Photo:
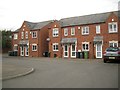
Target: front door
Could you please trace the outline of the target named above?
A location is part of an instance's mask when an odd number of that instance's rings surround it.
[[[24,56],[24,46],[21,46],[20,49],[20,56]]]
[[[29,49],[27,45],[25,48],[25,56],[29,56]]]
[[[71,44],[71,58],[76,58],[76,48],[75,44]]]
[[[69,47],[68,45],[64,45],[64,51],[63,49],[64,57],[68,57],[69,55],[69,51],[68,53]]]
[[[96,58],[102,58],[102,44],[96,44]]]

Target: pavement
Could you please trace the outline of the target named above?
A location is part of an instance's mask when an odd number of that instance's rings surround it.
[[[2,59],[0,62],[0,66],[2,69],[0,71],[0,80],[6,80],[19,77],[22,76],[28,75],[29,74],[33,72],[34,72],[35,69],[31,67],[22,66],[9,63],[2,63]],[[9,57],[8,58],[10,57],[6,55],[8,54],[4,55],[3,57],[7,57],[5,58]]]

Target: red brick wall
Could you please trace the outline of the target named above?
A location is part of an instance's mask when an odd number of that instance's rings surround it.
[[[119,36],[120,36],[120,34],[120,32],[119,32],[117,33],[111,33],[111,35],[108,31],[108,23],[113,21],[111,20],[114,19],[114,22],[118,22],[118,19],[116,15],[115,14],[111,14],[108,18],[105,23],[94,24],[86,25],[80,25],[80,30],[78,30],[78,26],[74,26],[72,27],[75,27],[76,31],[75,29],[76,33],[75,31],[75,36],[71,36],[71,30],[70,30],[72,26],[71,26],[67,27],[68,29],[68,36],[64,36],[64,30],[62,27],[62,38],[71,38],[76,37],[77,39],[77,51],[80,50],[82,50],[82,42],[89,42],[89,58],[95,58],[96,53],[96,49],[93,43],[94,37],[97,35],[103,36],[103,47],[102,51],[104,52],[107,47],[109,47],[109,41],[116,40],[114,41],[118,41],[118,37]],[[82,27],[85,26],[89,26],[89,35],[82,35],[81,30],[82,32]],[[100,32],[100,34],[96,34],[96,25],[100,25],[101,34]],[[64,28],[66,28],[65,26]],[[119,35],[118,36],[118,34],[119,33]],[[119,40],[120,42],[120,39]]]
[[[61,39],[61,30],[60,25],[58,21],[54,21],[51,25],[49,31],[49,36],[50,40],[49,43],[49,47],[50,57],[54,57],[54,54],[57,54],[57,57],[62,57],[62,52],[61,54],[62,49],[61,51],[62,48],[60,43]],[[52,32],[53,28],[60,28],[59,29],[59,36],[58,37],[54,37],[52,36]],[[55,43],[59,43],[58,49],[60,50],[58,51],[53,51],[52,44]],[[56,24],[56,27],[55,26]]]
[[[48,52],[49,51],[48,47],[49,48],[48,44],[49,42],[48,43],[47,39],[49,36],[49,29],[48,29],[50,26],[50,24],[47,25],[40,30],[39,35],[39,56],[42,57],[44,52]]]

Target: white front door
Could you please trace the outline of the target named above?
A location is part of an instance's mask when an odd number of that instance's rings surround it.
[[[25,48],[25,56],[29,56],[29,49],[27,45]]]
[[[71,58],[76,58],[76,48],[75,44],[71,44]]]
[[[64,57],[68,57],[69,55],[69,46],[68,45],[64,45],[64,51],[63,49]]]
[[[20,56],[24,56],[24,46],[21,46],[20,49]]]
[[[96,58],[102,58],[102,44],[96,44]]]

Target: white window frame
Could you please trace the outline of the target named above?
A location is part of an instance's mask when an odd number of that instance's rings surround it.
[[[86,26],[82,27],[82,35],[88,35],[89,33],[89,26]]]
[[[21,39],[24,39],[24,32],[22,30],[21,35]]]
[[[89,42],[82,42],[82,51],[89,51],[90,49]],[[85,49],[83,48],[83,44],[85,44]],[[88,49],[86,49],[86,45],[88,45]]]
[[[72,58],[76,58],[76,44],[71,44],[71,56]],[[72,46],[75,45],[75,51],[72,51]],[[72,53],[75,53],[75,56],[72,55]]]
[[[67,57],[68,59],[69,55],[69,46],[70,45],[67,44],[63,45],[63,51],[64,55],[63,53],[64,56],[62,57]],[[65,45],[67,47],[67,51],[65,51]],[[67,53],[67,56],[64,54]]]
[[[14,44],[14,49],[13,47],[14,51],[18,51],[18,45],[16,44]]]
[[[100,25],[96,25],[96,34],[100,34],[101,33],[100,29]]]
[[[75,35],[75,27],[72,27],[71,30],[71,35]]]
[[[53,51],[59,51],[59,44],[57,43],[53,43],[53,47],[52,45]],[[58,45],[58,49],[57,47]],[[54,49],[54,47],[55,47],[55,48]]]
[[[64,36],[68,36],[68,28],[64,28]]]
[[[26,31],[25,34],[26,39],[28,39],[28,31]]]
[[[59,28],[53,28],[52,34],[53,32],[53,37],[58,37],[59,35]]]
[[[37,51],[37,44],[32,44],[32,51]],[[36,49],[33,47],[36,46]]]
[[[108,29],[109,33],[117,33],[118,31],[118,27],[117,22],[110,22],[112,23],[108,23]],[[114,28],[114,25],[116,25],[116,28]],[[109,26],[112,25],[112,27]]]
[[[113,46],[114,48],[116,43],[118,48],[118,41],[109,41],[109,48],[111,43],[112,44],[112,48]]]
[[[18,39],[18,34],[14,34],[14,40]]]
[[[37,38],[37,31],[32,31],[32,38]]]

